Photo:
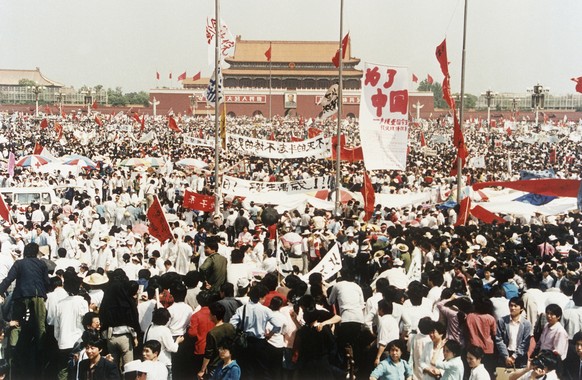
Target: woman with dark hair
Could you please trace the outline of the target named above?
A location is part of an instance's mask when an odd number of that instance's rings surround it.
[[[462,348],[458,342],[454,340],[447,340],[443,348],[444,361],[440,361],[435,364],[440,373],[440,380],[462,380],[464,373],[464,365],[461,358]]]
[[[162,346],[160,342],[156,340],[149,340],[144,343],[142,352],[143,360],[149,362],[150,366],[150,370],[147,375],[152,379],[161,379],[159,380],[167,379],[168,375],[168,371],[165,364],[159,361],[159,355],[161,352]]]
[[[78,376],[79,380],[101,379],[106,380],[120,380],[119,370],[115,364],[100,355],[106,344],[104,340],[100,339],[92,339],[85,343],[85,352],[88,358],[83,360],[79,363]]]
[[[422,379],[426,380],[430,380],[435,378],[439,372],[436,366],[437,362],[444,360],[444,355],[443,350],[444,344],[448,341],[445,337],[446,329],[445,325],[439,322],[432,322],[432,328],[428,335],[429,335],[431,341],[425,344],[419,364],[419,368],[423,375]]]
[[[497,330],[497,324],[493,314],[493,303],[487,298],[478,298],[474,300],[474,312],[467,314],[465,321],[468,334],[468,344],[482,348],[484,352],[483,363],[490,373],[495,373],[496,359],[494,355],[494,343]]]
[[[170,330],[166,325],[170,319],[170,312],[164,308],[159,308],[154,311],[152,317],[152,324],[149,326],[144,335],[143,341],[146,342],[150,340],[158,340],[162,346],[159,355],[159,361],[165,364],[169,374],[171,377],[172,369],[171,353],[178,351],[179,344],[183,342],[184,337],[180,336],[174,341]]]
[[[241,369],[236,360],[233,360],[233,345],[231,341],[226,341],[220,345],[218,349],[220,358],[222,363],[214,372],[211,380],[239,380],[241,376]]]

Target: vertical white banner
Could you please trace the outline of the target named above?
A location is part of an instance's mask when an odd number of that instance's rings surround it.
[[[406,159],[408,139],[409,81],[408,69],[406,68],[366,63],[362,83],[362,92],[360,100],[360,121],[359,126],[365,166],[367,170],[387,169],[392,170],[404,170],[406,166]]]

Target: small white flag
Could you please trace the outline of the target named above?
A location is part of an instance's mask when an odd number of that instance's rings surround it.
[[[215,78],[215,74],[214,70],[206,92],[207,105],[214,107],[216,99],[216,94],[218,91],[218,102],[219,106],[224,100],[223,91],[223,78],[220,65],[218,68],[218,82]]]
[[[323,109],[322,118],[325,119],[329,117],[338,112],[338,96],[339,88],[338,84],[333,84],[327,91],[324,97],[322,97],[318,104],[322,105]]]

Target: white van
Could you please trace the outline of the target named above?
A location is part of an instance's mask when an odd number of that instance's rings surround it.
[[[33,203],[44,205],[48,207],[54,205],[61,206],[61,199],[56,194],[53,188],[49,187],[10,187],[8,188],[0,188],[0,192],[6,203],[12,205],[14,204],[20,207],[25,207]]]

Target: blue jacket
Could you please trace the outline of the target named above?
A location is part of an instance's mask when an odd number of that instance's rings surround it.
[[[32,297],[41,297],[46,299],[46,295],[49,284],[48,269],[45,263],[36,257],[24,257],[23,259],[15,261],[8,273],[7,277],[0,283],[0,294],[4,294],[13,281],[16,280],[15,288],[12,296],[14,300]]]
[[[497,323],[497,331],[495,339],[495,343],[500,356],[504,359],[509,356],[507,345],[509,341],[509,330],[510,316],[508,315],[499,319]],[[522,315],[520,321],[517,337],[517,347],[515,353],[516,358],[524,357],[528,352],[530,341],[530,337],[532,333],[532,327],[530,322]]]

